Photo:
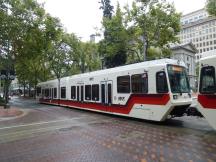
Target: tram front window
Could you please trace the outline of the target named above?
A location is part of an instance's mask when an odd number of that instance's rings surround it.
[[[186,69],[184,67],[172,65],[168,65],[168,72],[170,84],[171,89],[172,93],[188,93],[190,92],[190,88],[188,78],[186,73]]]

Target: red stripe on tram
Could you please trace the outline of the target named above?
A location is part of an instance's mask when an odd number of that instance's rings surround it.
[[[127,105],[115,105],[113,104],[110,106],[99,103],[85,102],[81,102],[69,100],[60,100],[56,99],[54,100],[44,99],[40,99],[40,102],[44,103],[53,104],[57,104],[64,105],[72,107],[77,107],[85,109],[90,109],[104,111],[112,112],[117,113],[125,114],[129,114],[134,104],[138,104],[157,105],[165,105],[169,102],[170,98],[169,94],[132,94],[126,104]]]
[[[212,109],[216,109],[216,95],[202,95],[204,94],[200,95],[202,94],[198,95],[198,102],[204,107],[202,108]]]

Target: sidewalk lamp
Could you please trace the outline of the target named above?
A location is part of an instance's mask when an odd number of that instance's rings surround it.
[[[8,107],[7,103],[8,105],[8,101],[9,93],[8,95],[9,87],[9,81],[14,80],[15,78],[15,71],[13,70],[8,70],[4,69],[0,71],[0,79],[5,81],[4,88],[5,105],[5,109],[6,108]]]

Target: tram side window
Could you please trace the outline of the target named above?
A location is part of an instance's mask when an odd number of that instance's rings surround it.
[[[156,85],[157,93],[168,93],[168,88],[166,74],[164,71],[160,71],[162,72],[157,72],[156,75]]]
[[[75,99],[76,97],[76,86],[71,86],[71,99]]]
[[[37,90],[37,95],[38,97],[41,93],[41,87],[37,87],[36,92]]]
[[[45,91],[46,90],[42,89],[42,97],[45,97]]]
[[[54,88],[54,98],[57,98],[57,88]]]
[[[143,73],[145,74],[136,74],[131,76],[132,88],[132,93],[147,93],[148,91],[148,77],[147,73]]]
[[[120,93],[130,93],[130,77],[128,74],[127,76],[123,76],[117,77],[117,92]]]
[[[91,100],[91,85],[85,85],[85,100]]]
[[[45,89],[45,97],[49,97],[49,89]]]
[[[213,66],[209,66],[207,67],[203,67],[201,70],[200,86],[200,93],[216,93],[216,85],[215,72],[215,68]]]
[[[99,85],[98,84],[94,84],[93,86],[92,84],[92,100],[95,101],[99,101]]]
[[[66,87],[61,87],[61,98],[66,98]]]

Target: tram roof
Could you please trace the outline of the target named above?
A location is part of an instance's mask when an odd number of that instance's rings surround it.
[[[91,72],[84,73],[82,74],[78,74],[61,78],[61,82],[63,82],[69,79],[74,79],[82,77],[99,76],[97,75],[108,74],[119,72],[135,69],[138,69],[140,67],[147,68],[146,70],[151,67],[159,66],[163,65],[172,64],[184,66],[186,65],[181,61],[179,62],[178,60],[170,59],[161,59],[159,60],[155,60],[143,62],[132,64],[116,67],[107,69],[99,70]],[[42,83],[51,83],[56,81],[58,79],[53,79],[55,80],[50,80]]]

